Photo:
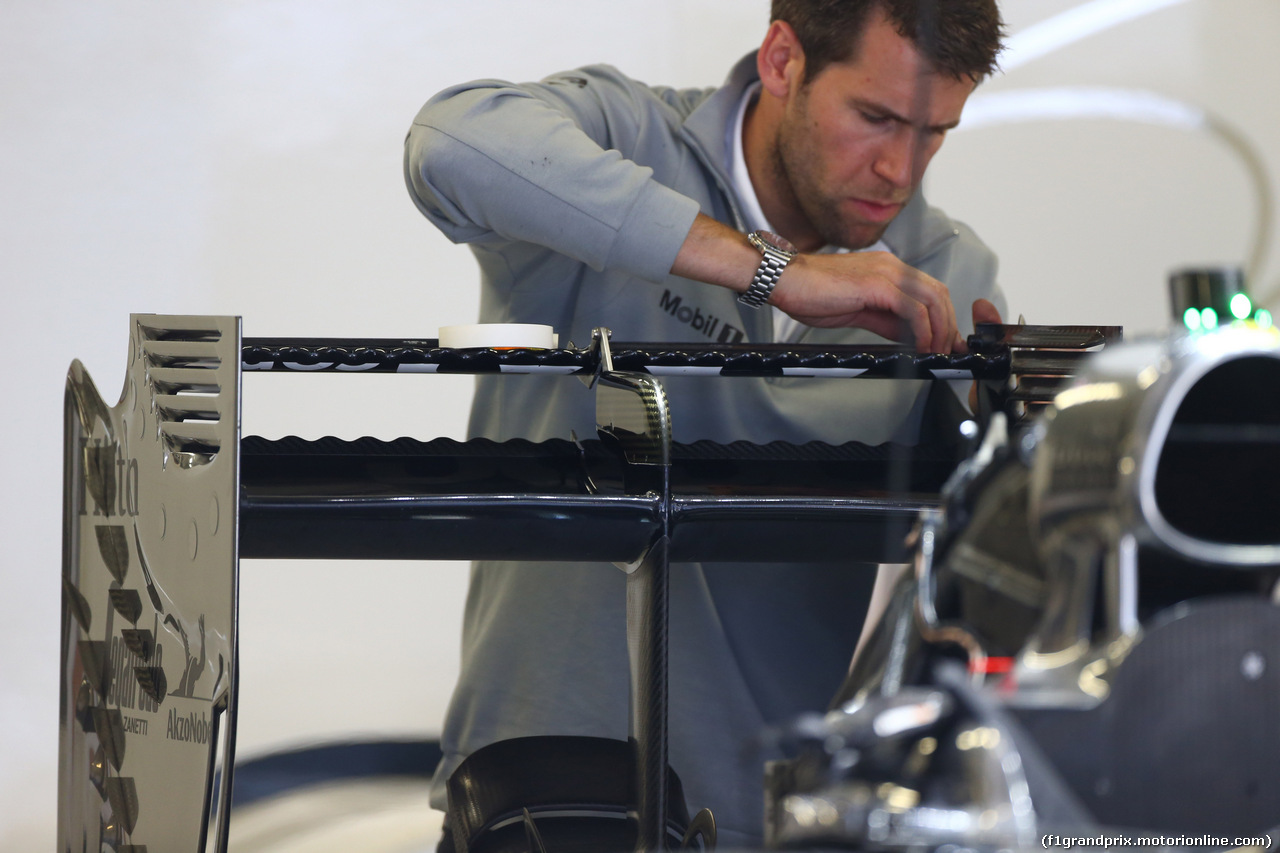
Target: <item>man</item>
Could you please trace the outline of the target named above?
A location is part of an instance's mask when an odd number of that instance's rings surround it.
[[[406,180],[418,208],[452,240],[470,243],[482,269],[481,321],[549,323],[563,339],[585,343],[593,326],[608,325],[619,340],[832,343],[908,341],[923,352],[963,348],[956,304],[979,321],[999,318],[994,256],[966,228],[926,205],[917,190],[924,171],[978,81],[993,71],[1001,27],[994,0],[947,0],[922,10],[920,0],[775,0],[770,27],[758,52],[739,63],[719,90],[680,91],[645,86],[606,66],[593,66],[523,86],[483,80],[445,90],[420,111],[406,141]],[[681,777],[690,809],[712,808],[724,847],[758,844],[761,832],[762,729],[825,705],[841,680],[858,636],[874,573],[845,566],[675,565],[671,583],[671,764]],[[623,574],[608,565],[479,563],[474,567],[464,629],[462,671],[445,726],[440,784],[466,755],[491,742],[531,734],[571,734],[626,739],[628,697]],[[797,379],[713,380],[689,377],[666,381],[676,440],[913,441],[920,431],[921,383]],[[472,413],[471,432],[496,439],[588,436],[594,428],[592,395],[573,380],[527,376],[480,378]]]

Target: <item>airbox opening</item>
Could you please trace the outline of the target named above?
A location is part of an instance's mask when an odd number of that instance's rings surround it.
[[[1213,543],[1249,545],[1280,545],[1280,359],[1266,356],[1246,356],[1222,364],[1205,374],[1188,392],[1179,405],[1158,462],[1154,486],[1156,506],[1171,527],[1188,536]]]

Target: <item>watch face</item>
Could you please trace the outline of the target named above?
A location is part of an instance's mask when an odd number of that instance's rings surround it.
[[[753,232],[752,236],[780,251],[790,254],[798,254],[797,248],[787,240],[779,235],[768,231],[761,230]]]

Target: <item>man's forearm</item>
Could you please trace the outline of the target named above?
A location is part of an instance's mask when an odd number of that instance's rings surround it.
[[[745,235],[712,218],[700,213],[695,220],[673,264],[671,272],[685,278],[725,287],[738,292],[745,292],[760,261],[760,253],[750,245]]]
[[[946,286],[885,252],[837,254],[798,254],[783,272],[768,302],[807,325],[822,327],[862,327],[892,340],[913,341],[921,351],[945,352],[963,346]],[[762,257],[738,231],[700,213],[688,233],[670,270],[676,275],[742,292],[748,288]]]

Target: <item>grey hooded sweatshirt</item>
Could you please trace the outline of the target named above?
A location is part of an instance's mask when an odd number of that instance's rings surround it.
[[[521,85],[486,79],[451,88],[427,102],[406,138],[405,178],[417,208],[452,240],[470,245],[482,270],[480,322],[550,324],[564,341],[589,342],[593,327],[608,326],[618,341],[770,342],[773,334],[770,312],[740,305],[730,290],[672,276],[669,269],[698,211],[742,229],[741,205],[728,178],[727,131],[740,97],[757,78],[753,54],[739,62],[721,89],[678,90],[644,85],[607,66],[592,66]],[[671,592],[670,761],[683,783],[690,811],[709,806],[716,815],[723,847],[757,845],[762,835],[762,763],[772,756],[764,730],[803,712],[824,709],[844,675],[862,624],[875,567],[851,564],[681,564],[673,567]],[[625,643],[625,576],[611,564],[482,562],[474,564],[465,615],[461,674],[443,729],[444,762],[438,772],[435,804],[443,808],[443,781],[466,755],[493,741],[527,735],[572,734],[626,739],[628,732],[628,673]],[[677,377],[665,380],[676,441],[913,442],[919,432],[925,382],[889,380]],[[543,439],[594,435],[593,393],[572,377],[479,377],[469,427],[475,437]],[[887,229],[884,240],[899,258],[949,285],[963,334],[973,300],[989,298],[1004,312],[993,254],[962,224],[952,221],[917,195]],[[805,328],[800,343],[883,343],[867,331]]]

